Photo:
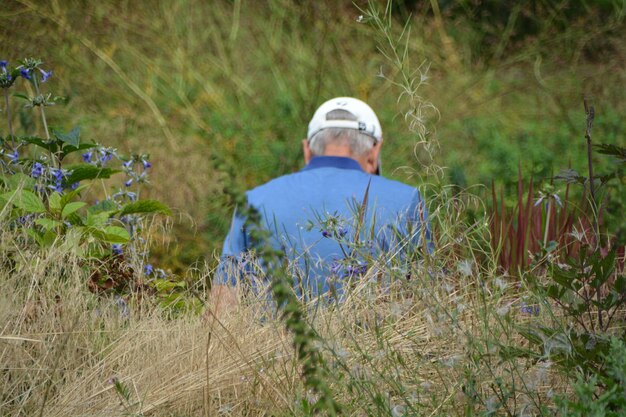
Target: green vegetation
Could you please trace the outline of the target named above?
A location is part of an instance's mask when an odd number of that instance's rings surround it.
[[[626,241],[623,132],[626,5],[625,0],[579,1],[524,0],[519,2],[431,1],[368,2],[271,0],[157,1],[6,0],[0,8],[0,38],[5,48],[0,71],[1,108],[0,251],[0,415],[311,415],[315,413],[357,415],[624,415],[624,245]],[[326,97],[351,94],[370,102],[384,126],[383,171],[388,176],[419,186],[427,197],[436,243],[435,254],[421,256],[407,267],[390,254],[369,255],[360,280],[341,306],[302,305],[290,290],[280,254],[267,247],[258,253],[275,277],[269,288],[280,306],[280,318],[268,313],[263,296],[250,295],[224,317],[200,316],[210,301],[209,286],[232,211],[244,190],[301,167],[300,143],[312,112]],[[380,276],[393,282],[388,289],[376,285]],[[590,188],[589,148],[595,181]],[[262,249],[266,238],[261,230],[257,238]]]

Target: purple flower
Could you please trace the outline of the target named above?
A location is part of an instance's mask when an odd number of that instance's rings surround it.
[[[333,259],[332,263],[331,261],[330,269],[331,273],[336,274],[338,274],[340,271],[342,266],[340,262],[336,259]]]
[[[31,224],[33,219],[33,215],[31,214],[26,214],[26,215],[18,217],[17,221],[18,221],[19,224],[26,226]]]
[[[348,230],[346,228],[342,227],[340,227],[337,231],[338,234],[341,238],[345,236],[348,232]]]
[[[84,162],[90,163],[92,158],[93,153],[92,151],[88,151],[82,155],[82,158]]]
[[[123,184],[127,187],[130,187],[133,181],[132,177],[131,179],[130,179]]]
[[[106,150],[101,150],[100,153],[101,155],[99,159],[103,167],[108,161],[109,161],[112,159],[113,155],[110,151]]]
[[[540,307],[537,305],[528,305],[524,302],[522,302],[520,310],[523,314],[538,316],[540,312]]]
[[[17,163],[19,158],[19,154],[17,150],[15,150],[10,154],[8,155],[11,162],[15,164],[16,163]]]
[[[63,173],[61,169],[52,169],[52,171],[51,171],[55,178],[55,179],[57,182],[62,181],[63,177]]]
[[[327,230],[322,230],[322,232],[321,232],[323,237],[327,238],[331,236],[331,233]]]
[[[63,185],[63,180],[65,176],[65,175],[62,169],[54,169],[54,168],[50,170],[50,173],[54,176],[55,182],[54,186],[50,186],[50,188],[59,193],[62,193],[64,188]]]
[[[35,178],[39,178],[43,173],[43,166],[41,163],[37,162],[35,162],[32,167],[31,174],[32,177]]]
[[[0,60],[0,67],[3,71],[4,72],[6,73],[7,72],[6,70],[7,64],[8,66],[8,61],[4,60]]]
[[[52,76],[53,72],[51,71],[47,72],[42,69],[39,69],[40,73],[41,71],[42,77],[41,82],[44,83],[46,82],[48,78]]]
[[[123,163],[123,165],[125,168],[132,169],[134,163],[133,159],[131,159]]]
[[[123,253],[122,245],[120,244],[112,244],[111,249],[113,254],[116,255],[122,255]]]
[[[147,275],[151,275],[153,272],[153,266],[150,264],[146,264],[144,267],[144,274]]]
[[[73,190],[77,189],[80,185],[80,182],[76,182],[70,185],[70,189]]]
[[[341,275],[342,278],[358,276],[364,275],[367,271],[368,265],[367,263],[360,264],[362,263],[358,263],[356,264],[347,266]]]
[[[31,78],[30,71],[30,69],[26,68],[24,68],[20,70],[20,75],[24,78],[28,80],[32,79]]]
[[[152,164],[150,162],[146,160],[142,160],[142,162],[144,169],[148,169],[152,167]]]

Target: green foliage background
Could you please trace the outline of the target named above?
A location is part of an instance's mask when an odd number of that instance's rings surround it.
[[[278,0],[80,1],[5,0],[0,8],[1,58],[13,61],[26,57],[42,57],[55,74],[47,87],[66,98],[65,103],[50,111],[51,125],[64,129],[78,124],[94,138],[128,153],[146,149],[154,165],[150,194],[181,213],[175,222],[175,242],[169,234],[162,239],[171,245],[155,250],[155,256],[176,270],[204,257],[214,263],[229,223],[233,205],[228,188],[246,189],[301,167],[300,142],[311,114],[320,103],[335,95],[352,95],[368,101],[378,113],[386,135],[383,159],[385,175],[414,184],[450,182],[464,187],[496,181],[512,196],[519,164],[525,177],[545,178],[568,166],[584,172],[585,158],[583,95],[596,106],[595,141],[623,145],[626,68],[625,0],[583,1],[528,0],[519,2],[439,1],[398,1],[394,5],[398,36],[406,19],[410,19],[412,30],[408,47],[412,66],[428,69],[429,80],[419,93],[440,111],[432,115],[430,139],[440,144],[433,162],[447,168],[443,178],[424,177],[424,165],[431,162],[404,121],[406,106],[392,82],[397,73],[378,51],[378,34],[366,23],[357,22],[363,2]],[[16,117],[23,128],[31,129],[39,122],[24,112]],[[600,172],[610,161],[599,159],[597,168]]]

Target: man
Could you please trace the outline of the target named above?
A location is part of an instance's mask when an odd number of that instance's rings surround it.
[[[248,204],[258,210],[272,236],[272,246],[283,250],[289,261],[297,293],[307,298],[315,297],[329,292],[340,293],[346,282],[353,282],[368,274],[373,265],[368,265],[367,260],[381,251],[392,257],[408,259],[421,250],[429,251],[431,247],[426,210],[418,189],[380,176],[380,153],[383,142],[381,126],[375,113],[367,104],[355,98],[339,97],[327,101],[318,108],[309,124],[307,137],[302,143],[306,166],[301,171],[277,178],[248,192]],[[259,273],[255,274],[246,255],[252,248],[246,219],[236,213],[223,247],[222,260],[216,279],[214,294],[219,304],[229,304],[235,300],[235,288],[242,279],[242,285],[256,285]]]

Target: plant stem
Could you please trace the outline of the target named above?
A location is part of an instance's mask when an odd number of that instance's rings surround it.
[[[595,239],[594,246],[594,250],[598,249],[600,245],[599,232],[599,225],[598,221],[599,211],[596,202],[594,186],[593,168],[592,159],[592,148],[591,131],[595,115],[595,111],[594,107],[588,105],[586,98],[584,98],[584,104],[586,115],[586,131],[585,136],[587,143],[588,164],[589,176],[590,191],[593,214],[593,223]],[[602,308],[598,306],[598,311],[597,313],[599,326],[602,331],[604,327],[603,324]],[[596,300],[599,301],[600,297],[598,289],[596,292]]]
[[[13,133],[11,117],[10,109],[9,100],[8,88],[5,88],[4,91],[5,101],[5,105],[7,113],[7,117],[9,134],[11,138],[11,143],[13,149],[15,146]]]
[[[592,148],[591,131],[595,115],[595,110],[593,106],[589,106],[586,98],[583,98],[586,115],[586,129],[585,136],[587,144],[588,167],[589,177],[589,184],[591,199],[593,214],[593,224],[595,237],[594,248],[596,248],[599,244],[598,217],[598,213],[596,203],[594,184],[592,156]]]
[[[42,119],[43,126],[47,141],[50,141],[50,137],[44,106],[45,108],[43,101],[39,106]],[[37,75],[33,73],[33,82],[37,96],[39,97],[41,94],[39,87],[39,84],[37,80]],[[58,168],[59,164],[56,156],[50,149],[50,155],[52,164],[54,168]]]
[[[544,240],[543,242],[544,250],[547,244],[548,234],[550,223],[550,214],[551,210],[552,202],[551,198],[548,198],[548,204],[547,208],[546,221],[544,233]]]

